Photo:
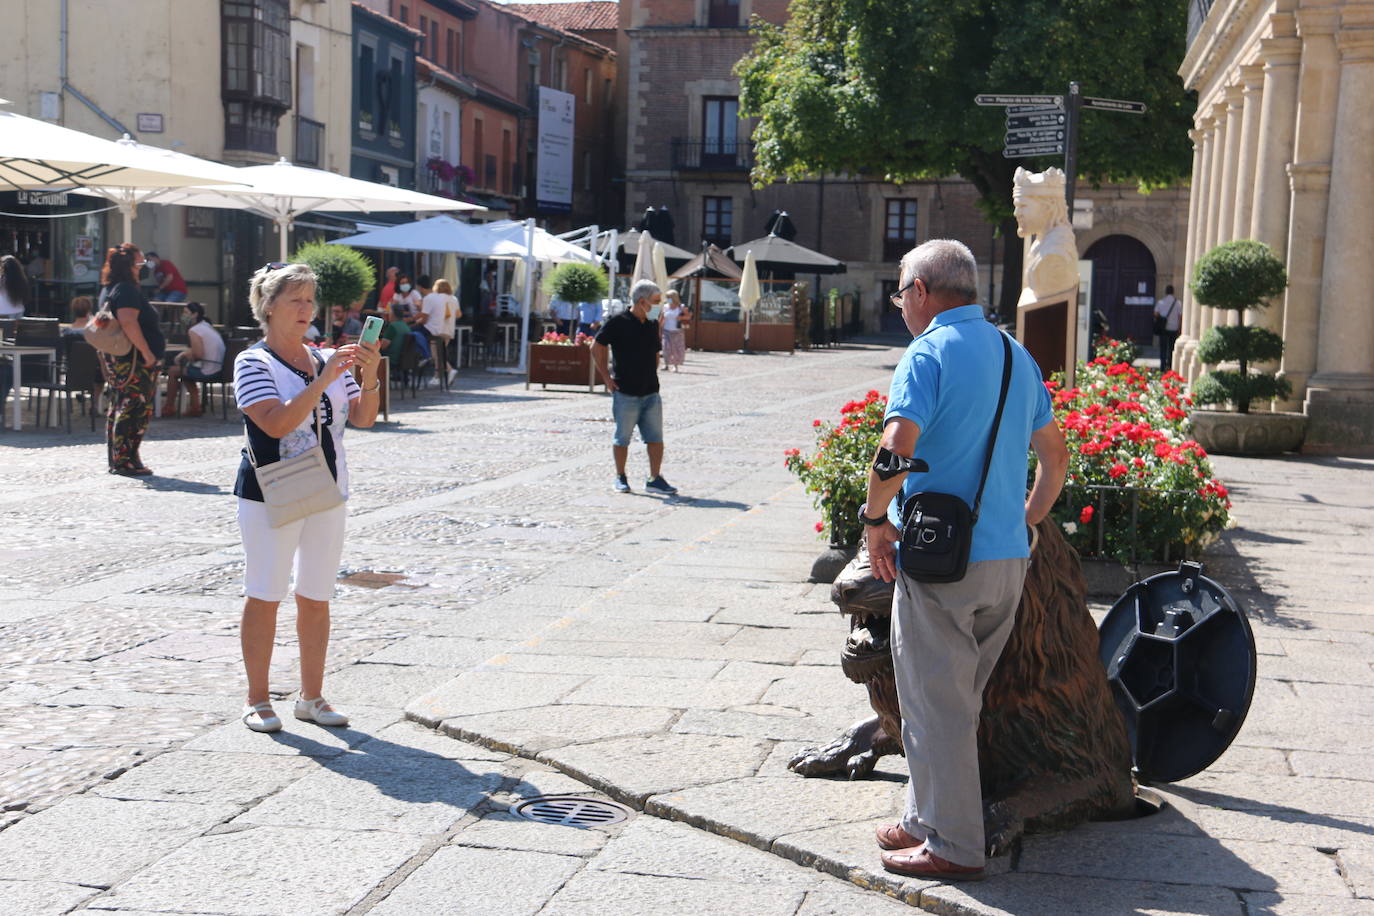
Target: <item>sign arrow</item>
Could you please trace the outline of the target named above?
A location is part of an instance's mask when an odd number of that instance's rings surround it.
[[[1086,109],[1121,112],[1123,113],[1144,114],[1147,110],[1146,104],[1140,102],[1091,97],[1083,97],[1081,101],[1081,107]]]
[[[1063,106],[1063,95],[1048,95],[980,94],[975,97],[975,105],[990,107],[1023,106]]]
[[[1008,131],[1032,128],[1046,128],[1063,127],[1066,119],[1065,114],[1054,108],[1041,113],[1010,115],[1006,118],[1006,127]]]
[[[1061,142],[1064,138],[1064,129],[1053,128],[1035,128],[1008,130],[1005,136],[1005,143],[1010,146],[1016,144],[1034,144],[1052,142]]]
[[[1003,156],[1010,159],[1019,158],[1026,158],[1049,155],[1062,155],[1064,151],[1063,143],[1044,143],[1039,144],[1008,146],[1003,150]]]

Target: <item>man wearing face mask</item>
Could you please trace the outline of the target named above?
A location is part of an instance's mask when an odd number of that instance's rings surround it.
[[[188,287],[180,271],[172,261],[160,258],[156,252],[150,251],[145,254],[147,269],[154,278],[157,288],[151,298],[158,301],[175,302],[186,302],[188,298]]]
[[[593,357],[599,376],[613,396],[613,414],[616,426],[613,441],[613,452],[616,470],[614,489],[618,492],[631,492],[626,469],[630,441],[636,425],[646,446],[649,462],[649,475],[645,490],[670,495],[678,491],[660,475],[664,448],[662,410],[657,371],[660,343],[661,289],[652,281],[640,280],[630,290],[631,308],[607,320],[596,336],[593,346]],[[608,353],[614,357],[614,373],[608,366]]]

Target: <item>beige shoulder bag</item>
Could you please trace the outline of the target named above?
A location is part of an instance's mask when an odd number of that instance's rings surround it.
[[[245,431],[248,456],[263,495],[271,527],[278,528],[309,516],[335,507],[344,502],[344,498],[329,468],[322,446],[322,431],[318,406],[312,411],[317,444],[299,455],[260,466],[257,461]]]

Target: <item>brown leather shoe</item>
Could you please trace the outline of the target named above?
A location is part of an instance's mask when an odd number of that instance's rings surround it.
[[[877,843],[881,849],[888,850],[906,849],[922,845],[923,841],[911,836],[900,824],[890,824],[881,826],[876,829]]]
[[[907,876],[932,880],[949,881],[973,881],[982,880],[985,876],[984,868],[957,865],[934,854],[924,847],[912,852],[886,852],[881,855],[882,866],[888,871]]]

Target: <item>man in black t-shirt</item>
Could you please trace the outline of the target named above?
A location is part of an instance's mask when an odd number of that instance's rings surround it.
[[[661,345],[660,321],[662,294],[656,283],[641,279],[630,290],[631,308],[607,320],[596,336],[593,346],[593,358],[600,377],[613,396],[613,411],[616,427],[612,444],[617,477],[614,487],[618,492],[630,492],[626,471],[628,449],[634,429],[638,427],[648,453],[650,471],[645,490],[671,495],[678,491],[662,477],[663,437],[662,407],[657,376],[658,355]],[[614,374],[608,367],[608,353],[614,357]]]

